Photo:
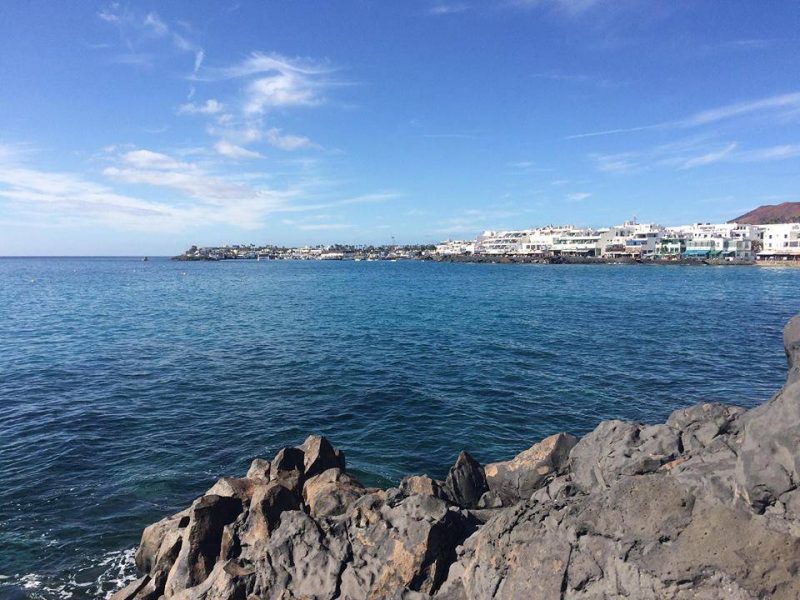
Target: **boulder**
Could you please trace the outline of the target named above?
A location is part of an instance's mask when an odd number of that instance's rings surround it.
[[[694,452],[710,446],[713,442],[721,436],[738,433],[738,418],[745,412],[743,408],[716,403],[706,403],[674,411],[667,420],[666,425],[677,431],[680,437],[683,452]]]
[[[267,460],[262,458],[254,458],[246,474],[246,478],[257,480],[269,480],[271,463]]]
[[[183,532],[180,550],[166,580],[165,593],[168,597],[204,581],[211,571],[219,558],[224,527],[235,520],[243,509],[243,504],[238,498],[213,495],[206,495],[195,501],[189,511],[189,520]]]
[[[298,495],[301,493],[304,475],[304,452],[297,448],[288,447],[280,450],[271,463],[270,470],[270,481],[278,481],[285,487]]]
[[[242,544],[253,546],[267,539],[272,532],[279,526],[282,515],[285,511],[297,511],[301,509],[300,499],[297,495],[277,481],[273,481],[257,489],[251,501],[250,506],[242,525],[240,537]]]
[[[406,476],[400,483],[400,489],[406,495],[424,495],[433,496],[439,498],[445,498],[445,494],[443,488],[443,482],[437,481],[426,475],[419,475],[415,476]]]
[[[636,423],[614,420],[601,422],[596,429],[580,440],[571,450],[569,460],[573,481],[580,488],[587,491],[596,486],[607,487],[620,477],[638,475],[654,472],[680,455],[680,441],[678,433],[667,425],[656,425],[648,426]]]
[[[189,522],[190,510],[185,510],[161,520],[145,528],[135,555],[135,563],[139,572],[145,574],[155,573],[161,570],[168,571],[171,567],[181,543],[183,530]]]
[[[358,480],[344,472],[339,468],[332,468],[306,480],[303,489],[303,498],[310,514],[317,518],[334,516],[343,514],[353,502],[367,492]]]
[[[797,488],[800,483],[800,378],[800,316],[796,316],[787,325],[784,331],[784,345],[790,368],[786,384],[779,394],[768,402],[748,412],[742,419],[744,425],[741,446],[737,454],[736,475],[739,495],[758,512],[763,512],[778,501],[781,496]]]
[[[258,485],[262,484],[262,480],[246,478],[237,478],[225,477],[218,480],[204,495],[214,495],[226,497],[234,497],[243,502],[249,501]]]
[[[483,467],[468,453],[462,451],[459,455],[454,466],[450,468],[444,487],[448,498],[456,505],[466,508],[476,508],[483,493],[489,491]]]
[[[329,469],[337,468],[343,471],[345,468],[345,461],[344,454],[340,451],[336,450],[326,438],[321,436],[313,435],[307,438],[300,448],[304,454],[304,474],[307,479],[319,474]]]
[[[528,498],[549,479],[563,471],[567,464],[570,452],[577,442],[577,438],[567,433],[559,433],[545,439],[508,461],[487,464],[484,469],[489,489],[499,497],[506,506]]]

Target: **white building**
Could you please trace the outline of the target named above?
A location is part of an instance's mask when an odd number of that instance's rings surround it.
[[[760,229],[756,226],[747,224],[729,223],[716,224],[708,223],[697,223],[690,225],[671,228],[668,233],[685,236],[686,240],[686,249],[683,257],[692,258],[721,258],[747,260],[752,260],[755,256],[753,245],[759,238]]]
[[[486,231],[479,235],[475,244],[475,253],[479,254],[494,255],[508,255],[521,254],[525,244],[529,238],[533,230],[528,229],[524,230]]]
[[[458,255],[473,254],[475,251],[475,241],[463,240],[465,241],[451,240],[447,240],[436,245],[435,253],[439,255]]]
[[[659,247],[659,243],[665,232],[664,228],[655,224],[641,224],[634,221],[626,221],[624,224],[601,230],[599,244],[601,256],[616,258],[641,258],[653,256]]]
[[[552,254],[558,256],[577,256],[590,257],[599,256],[600,252],[600,242],[601,232],[590,229],[571,229],[556,236],[552,248]]]
[[[758,260],[800,260],[800,223],[789,223],[785,224],[768,224],[759,226],[759,232],[758,237],[761,247],[757,255]]]

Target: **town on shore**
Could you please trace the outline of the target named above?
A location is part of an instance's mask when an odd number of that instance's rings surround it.
[[[486,231],[472,240],[449,240],[433,245],[342,245],[284,247],[272,245],[229,245],[218,247],[191,247],[176,260],[229,260],[233,259],[278,260],[284,259],[305,260],[432,260],[460,262],[706,262],[740,264],[800,261],[800,223],[751,224],[734,222],[726,223],[705,223],[668,227],[632,220],[616,226],[595,229],[570,226],[548,226],[517,230]]]

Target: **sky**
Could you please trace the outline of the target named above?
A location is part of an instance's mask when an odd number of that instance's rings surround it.
[[[800,5],[794,0],[463,0],[320,0],[67,2],[9,0],[0,4],[0,255],[174,255],[193,244],[425,243],[473,237],[485,229],[523,228],[548,224],[613,225],[632,218],[667,225],[731,219],[759,205],[800,200]]]

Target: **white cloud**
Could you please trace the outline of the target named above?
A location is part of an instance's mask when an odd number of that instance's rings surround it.
[[[741,153],[739,159],[745,162],[759,162],[766,161],[781,160],[800,157],[800,144],[788,144],[753,150]]]
[[[265,133],[266,140],[271,145],[279,149],[291,151],[301,149],[317,147],[308,137],[285,134],[281,133],[280,129],[276,128],[272,128]]]
[[[718,150],[712,151],[699,156],[693,157],[683,161],[679,168],[683,169],[689,169],[701,166],[704,166],[719,162],[729,158],[739,145],[736,143],[731,143],[726,146]]]
[[[178,161],[165,154],[142,149],[127,152],[121,155],[122,162],[130,166],[138,168],[164,170],[187,169],[192,167],[187,163]]]
[[[208,77],[214,79],[251,78],[245,89],[245,96],[243,104],[243,112],[248,115],[259,115],[275,108],[298,106],[315,106],[323,103],[322,89],[331,84],[327,77],[334,71],[329,65],[305,59],[292,59],[275,54],[254,52],[244,60],[230,68],[209,70]]]
[[[437,16],[460,13],[469,9],[469,5],[462,3],[452,3],[446,4],[442,3],[431,7],[428,11],[429,14]]]
[[[642,131],[658,129],[693,128],[704,126],[727,120],[754,114],[770,114],[784,117],[788,114],[797,114],[800,110],[800,92],[796,92],[762,98],[757,100],[725,105],[697,112],[681,119],[648,125],[602,130],[565,136],[565,139],[576,139]]]
[[[144,26],[150,30],[154,34],[158,36],[164,36],[169,32],[169,28],[160,18],[155,12],[148,13],[144,20]]]
[[[323,231],[336,230],[347,229],[352,227],[352,225],[344,223],[315,223],[313,224],[306,224],[298,225],[297,228],[304,231]]]
[[[587,192],[577,192],[571,193],[566,196],[567,200],[571,201],[576,202],[582,201],[592,196],[592,194]]]
[[[178,113],[180,114],[197,115],[195,114],[211,115],[219,113],[224,110],[224,105],[220,102],[214,99],[209,99],[205,103],[199,104],[191,102],[181,105],[178,109]]]
[[[221,155],[236,159],[245,159],[262,158],[262,155],[257,152],[249,150],[225,140],[221,140],[215,144],[215,150]]]

